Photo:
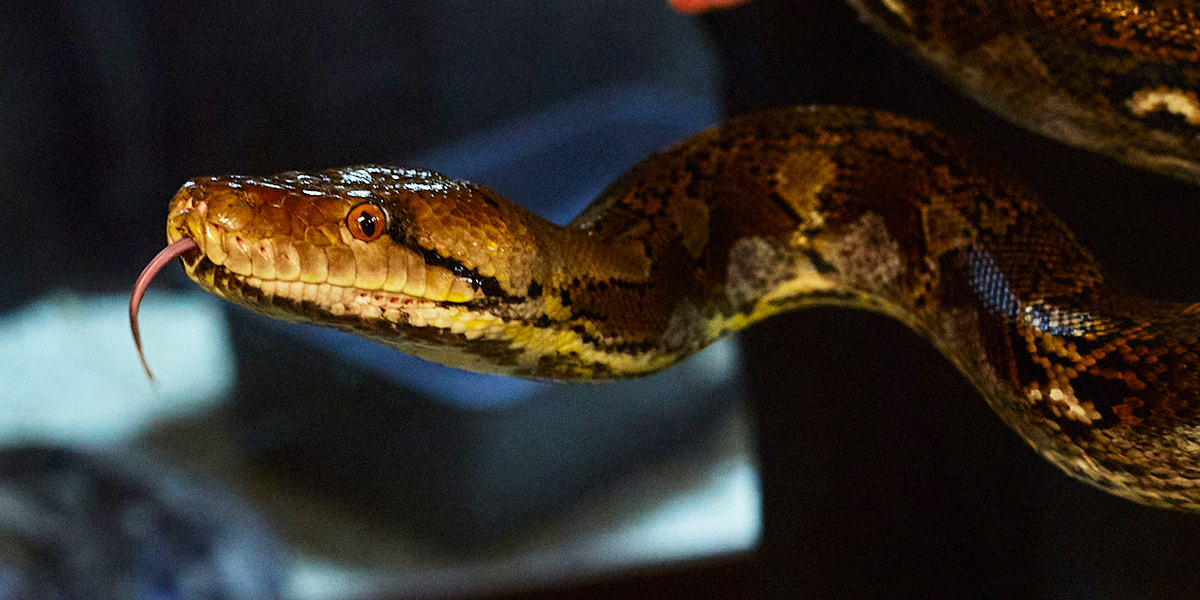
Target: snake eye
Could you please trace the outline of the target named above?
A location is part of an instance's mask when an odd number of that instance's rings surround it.
[[[386,228],[386,215],[379,206],[369,203],[364,203],[352,208],[346,218],[346,225],[351,235],[356,239],[366,242],[374,241],[382,236]]]

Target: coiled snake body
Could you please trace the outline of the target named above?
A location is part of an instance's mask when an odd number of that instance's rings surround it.
[[[275,318],[333,326],[419,356],[461,368],[533,378],[592,380],[640,376],[666,368],[721,337],[781,312],[816,305],[848,306],[888,313],[927,337],[972,381],[996,412],[1042,454],[1072,475],[1127,498],[1153,505],[1200,511],[1200,307],[1124,296],[1106,281],[1097,264],[1029,190],[972,149],[923,123],[865,108],[788,108],[735,119],[645,160],[616,182],[568,226],[554,226],[486,188],[425,171],[369,166],[262,177],[216,177],[191,180],[171,201],[166,248],[135,287],[131,313],[160,264],[180,256],[189,276],[213,293]],[[1094,139],[1115,140],[1108,134],[1075,141],[1192,180],[1191,90],[1154,88],[1160,103],[1126,103],[1121,127],[1138,127],[1119,153]],[[931,45],[970,59],[984,44],[949,43],[935,25],[945,22],[936,2],[917,10],[897,0],[859,6],[885,30],[922,52]],[[1054,73],[1023,64],[1041,80],[1008,71],[995,76],[1028,95]],[[1013,17],[1006,48],[1039,31]],[[1194,84],[1193,63],[1172,54],[1170,69]],[[1052,104],[1073,114],[1084,109],[1063,99],[1079,91],[1068,85]],[[1076,120],[1055,132],[1099,129]],[[1087,102],[1113,108],[1098,91]],[[1120,63],[1111,47],[1096,58]],[[1041,14],[1021,7],[1017,17]]]

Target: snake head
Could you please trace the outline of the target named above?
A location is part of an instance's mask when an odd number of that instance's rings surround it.
[[[460,346],[466,341],[498,336],[508,320],[538,318],[537,281],[544,269],[534,248],[554,225],[512,205],[507,199],[481,186],[452,180],[428,171],[372,166],[361,166],[310,173],[289,172],[270,177],[206,177],[188,181],[171,200],[167,224],[168,248],[147,268],[130,299],[135,335],[137,305],[155,271],[179,256],[189,277],[214,294],[274,318],[336,327],[450,365],[471,367],[458,359],[426,350],[431,347]]]

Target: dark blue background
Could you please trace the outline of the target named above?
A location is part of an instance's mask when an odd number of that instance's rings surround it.
[[[161,242],[162,206],[180,181],[203,173],[262,172],[404,158],[609,81],[652,77],[684,91],[702,93],[706,85],[692,58],[695,49],[667,31],[678,26],[653,2],[424,2],[243,4],[230,2],[174,3],[9,2],[0,25],[0,308],[12,308],[54,287],[122,292]],[[1140,507],[1068,480],[1014,437],[944,360],[904,328],[875,317],[836,311],[818,311],[775,321],[747,334],[747,367],[762,431],[766,539],[755,560],[590,585],[541,597],[749,597],[768,589],[799,597],[1078,598],[1175,598],[1200,590],[1200,521],[1194,516]],[[1145,295],[1180,300],[1200,298],[1195,230],[1200,211],[1196,190],[1025,134],[970,104],[869,33],[836,1],[757,0],[747,7],[701,20],[721,57],[729,112],[781,104],[833,102],[887,108],[936,122],[992,148],[1038,188],[1118,281]]]

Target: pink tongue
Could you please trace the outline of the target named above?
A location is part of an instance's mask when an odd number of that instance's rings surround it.
[[[137,318],[139,307],[142,300],[151,281],[166,264],[188,251],[198,247],[197,243],[192,238],[184,237],[165,248],[156,255],[144,269],[137,279],[130,297],[129,311],[131,330],[141,363],[150,381],[154,382],[154,378],[146,361],[141,341]]]

